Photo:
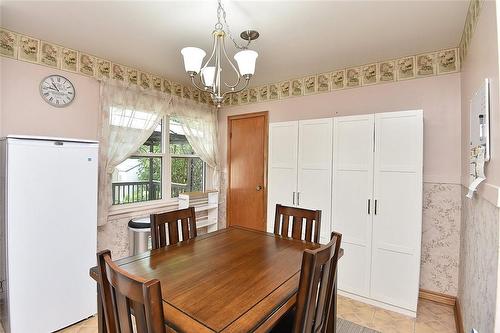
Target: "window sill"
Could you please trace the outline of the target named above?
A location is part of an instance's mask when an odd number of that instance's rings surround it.
[[[108,221],[114,221],[124,219],[130,219],[134,218],[147,216],[152,213],[176,209],[178,208],[178,200],[176,197],[175,199],[152,201],[153,202],[131,204],[116,206],[112,206],[108,214]]]

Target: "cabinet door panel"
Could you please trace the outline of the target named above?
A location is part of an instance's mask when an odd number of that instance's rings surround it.
[[[422,201],[423,118],[420,110],[379,114],[375,118],[374,198],[377,202],[377,212],[373,220],[373,238],[371,296],[375,299],[408,309],[416,312],[419,283],[421,243]]]
[[[291,206],[294,204],[293,194],[297,191],[297,162],[298,128],[298,121],[293,122],[271,123],[269,133],[268,192],[268,219],[267,228],[268,232],[273,232],[276,203]]]
[[[308,209],[322,210],[320,236],[320,243],[326,243],[330,240],[331,224],[331,201],[332,157],[332,119],[330,118],[299,121],[298,172],[298,202],[300,207]]]
[[[372,220],[373,206],[372,194],[373,186],[373,147],[374,115],[364,115],[362,116],[340,117],[334,119],[334,146],[333,153],[334,159],[332,212],[333,216],[333,229],[343,234],[342,245],[345,251],[344,256],[339,263],[339,289],[367,297],[369,296],[371,255]]]

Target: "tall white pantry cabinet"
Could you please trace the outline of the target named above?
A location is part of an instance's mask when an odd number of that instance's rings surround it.
[[[331,213],[332,141],[332,132],[333,122],[331,118],[275,123],[270,124],[269,138],[268,197],[268,221],[267,228],[269,232],[273,232],[275,208],[277,203],[285,205],[322,211],[322,220],[330,221]],[[327,243],[330,237],[330,223],[322,223],[320,230],[320,242]]]
[[[339,263],[339,293],[369,303],[410,315],[415,316],[418,297],[421,246],[423,143],[423,110],[410,111],[394,112],[270,124],[269,161],[268,230],[272,231],[274,220],[274,208],[277,203],[322,210],[321,243],[327,243],[331,229],[343,234],[342,244],[344,254]]]

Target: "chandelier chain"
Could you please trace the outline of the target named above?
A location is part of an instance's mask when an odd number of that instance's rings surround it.
[[[222,4],[221,0],[218,0],[218,4],[217,15],[218,21],[215,26],[216,29],[222,29],[224,25],[231,40],[234,44],[236,48],[242,50],[247,49],[250,44],[251,40],[248,40],[246,44],[242,46],[237,43],[232,34],[228,22],[227,24],[226,16],[226,12]],[[224,23],[222,25],[221,18],[221,14]]]

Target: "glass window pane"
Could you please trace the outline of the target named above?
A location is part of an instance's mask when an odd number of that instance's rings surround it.
[[[141,147],[139,148],[138,153],[162,153],[162,121],[157,127],[153,133],[151,135]]]
[[[112,192],[113,204],[121,204],[157,200],[162,198],[162,188],[161,184],[162,168],[162,157],[131,157],[117,166],[112,176]]]
[[[204,189],[205,166],[202,160],[198,157],[171,157],[171,197],[173,198],[178,197],[179,193],[198,191],[203,191]]]

